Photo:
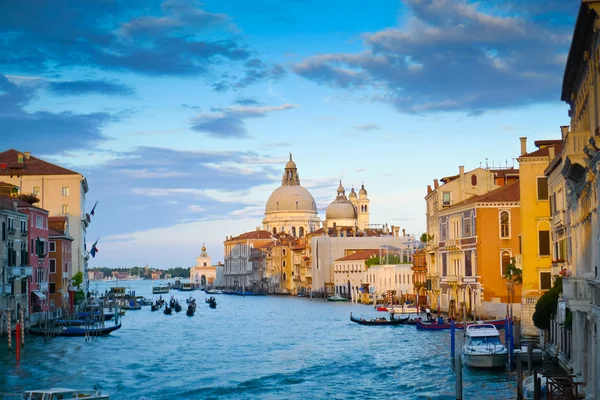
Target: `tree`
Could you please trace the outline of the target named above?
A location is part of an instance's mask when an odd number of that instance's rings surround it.
[[[433,240],[434,236],[432,235],[426,234],[428,233],[423,233],[420,238],[420,241],[425,244]]]
[[[395,254],[390,254],[386,256],[384,255],[383,255],[380,260],[379,256],[376,256],[368,259],[365,263],[367,267],[368,268],[374,265],[393,264],[401,264],[402,262],[399,255]]]
[[[508,295],[507,308],[507,314],[512,318],[513,314],[512,307],[514,300],[514,289],[516,285],[522,285],[522,270],[516,266],[516,261],[514,257],[512,257],[509,264],[507,266],[505,273],[503,277],[506,281]],[[510,303],[510,310],[508,308]]]
[[[81,285],[83,282],[83,274],[80,270],[79,273],[78,271],[72,278],[72,282],[73,286],[77,287]]]
[[[541,296],[538,300],[535,307],[535,311],[532,317],[535,326],[540,329],[549,329],[552,316],[556,314],[559,296],[562,292],[562,277],[557,277],[554,282],[553,287]]]
[[[16,197],[19,199],[26,202],[31,205],[32,205],[39,202],[39,198],[34,194],[33,193],[31,194],[20,194]]]

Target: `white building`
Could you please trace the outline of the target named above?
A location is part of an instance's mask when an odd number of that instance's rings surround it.
[[[365,273],[366,281],[369,285],[370,292],[378,296],[383,295],[389,291],[395,291],[397,296],[401,296],[403,294],[414,294],[412,264],[394,264],[390,265],[378,265],[370,267]]]
[[[196,265],[190,269],[190,283],[191,283],[200,287],[213,286],[217,275],[216,271],[216,267],[211,265],[211,257],[207,253],[206,248],[203,244],[202,249],[200,256],[196,258]]]
[[[334,263],[334,276],[335,294],[345,297],[350,298],[354,301],[358,298],[358,291],[364,283],[367,283],[365,274],[368,269],[367,262],[370,258],[378,257],[380,253],[380,249],[364,249],[335,260]]]

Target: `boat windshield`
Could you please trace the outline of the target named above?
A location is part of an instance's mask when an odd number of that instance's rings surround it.
[[[491,344],[496,345],[500,345],[502,344],[499,337],[497,336],[489,336],[485,337],[472,337],[470,340],[469,344],[472,346],[478,346]]]

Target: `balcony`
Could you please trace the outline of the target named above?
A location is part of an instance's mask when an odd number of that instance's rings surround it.
[[[67,272],[63,272],[62,274],[62,278],[65,279],[70,279],[69,273]]]
[[[9,267],[8,270],[8,276],[9,278],[13,277],[17,278],[19,277],[23,277],[32,276],[33,272],[33,270],[31,266],[23,266],[21,267]]]
[[[587,312],[591,311],[591,297],[590,288],[586,283],[585,278],[581,277],[570,277],[566,278],[563,278],[563,296],[566,301],[568,307],[573,311],[582,311]]]
[[[48,292],[48,282],[44,282],[39,284],[40,291],[44,292]]]
[[[446,248],[452,251],[453,250],[460,250],[461,248],[461,240],[459,239],[447,239],[445,244]]]
[[[13,226],[9,226],[7,229],[7,233],[9,234],[13,234],[16,233],[16,228]]]
[[[456,275],[449,275],[442,277],[442,282],[447,283],[457,283],[459,279],[460,278]]]
[[[28,233],[28,231],[26,230],[21,230],[21,236],[23,237],[27,237]]]
[[[551,272],[552,276],[555,276],[560,274],[563,269],[566,269],[567,265],[567,263],[563,260],[553,260],[551,264]]]

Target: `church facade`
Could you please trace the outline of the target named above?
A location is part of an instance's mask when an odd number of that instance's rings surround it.
[[[211,265],[211,257],[207,253],[206,248],[203,244],[202,250],[200,256],[196,258],[196,265],[190,269],[190,283],[198,287],[213,286],[216,278],[216,267]]]

